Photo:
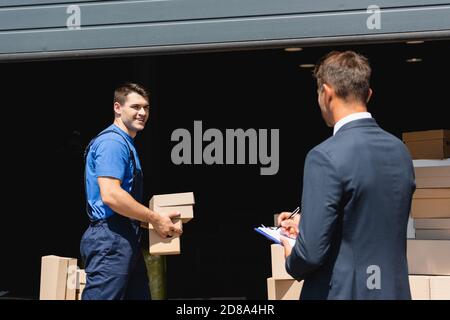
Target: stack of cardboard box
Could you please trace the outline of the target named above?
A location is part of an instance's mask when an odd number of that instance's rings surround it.
[[[169,213],[177,211],[181,213],[180,219],[173,223],[180,225],[186,223],[193,219],[194,194],[191,191],[186,193],[181,193],[154,195],[151,199],[149,205],[150,209],[159,213]],[[143,227],[149,228],[149,251],[151,255],[169,255],[180,254],[181,250],[180,241],[180,236],[176,236],[169,238],[163,238],[156,232],[151,224],[143,224]]]
[[[287,272],[285,268],[285,261],[284,249],[282,245],[276,244],[271,244],[271,259],[272,277],[267,278],[268,300],[297,300],[299,299],[303,283],[303,281],[299,282],[292,278]],[[277,220],[279,214],[274,214],[274,225],[278,225]]]
[[[81,295],[86,283],[86,276],[85,272],[77,267],[77,259],[50,255],[48,256],[43,256],[41,260],[41,271],[40,294],[40,300],[81,300]]]
[[[271,257],[272,277],[267,279],[268,296],[268,300],[297,300],[299,299],[303,283],[303,281],[299,282],[292,278],[287,272],[285,268],[285,264],[284,247],[278,244],[271,244]]]
[[[404,133],[403,138],[413,158],[416,181],[416,191],[413,196],[411,211],[411,217],[413,221],[414,230],[408,234],[407,254],[412,298],[425,300],[450,299],[450,159],[443,159],[450,156],[449,150],[450,130],[433,130],[422,132]]]

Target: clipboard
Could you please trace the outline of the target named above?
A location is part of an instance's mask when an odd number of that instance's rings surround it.
[[[296,240],[293,238],[291,238],[282,234],[280,229],[275,229],[270,227],[266,227],[262,226],[263,227],[257,227],[253,229],[268,239],[278,244],[282,245],[281,238],[282,237],[288,240],[291,246],[294,246]]]

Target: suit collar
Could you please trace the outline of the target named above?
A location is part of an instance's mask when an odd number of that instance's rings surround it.
[[[346,124],[353,121],[366,118],[372,118],[371,114],[370,113],[366,111],[367,112],[360,112],[352,113],[344,117],[337,122],[334,126],[333,131],[333,135],[342,127]]]
[[[360,127],[378,127],[378,125],[374,118],[365,118],[364,119],[360,119],[349,122],[342,126],[336,133],[336,135],[348,129],[350,129]]]

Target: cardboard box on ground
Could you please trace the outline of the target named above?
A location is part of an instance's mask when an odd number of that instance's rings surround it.
[[[299,300],[300,295],[303,284],[303,281],[299,282],[293,279],[275,279],[271,277],[267,278],[268,300]]]
[[[81,294],[86,282],[86,276],[85,271],[77,268],[77,259],[73,258],[54,256],[56,255],[50,255],[41,257],[40,297],[40,300],[77,300],[81,299]]]
[[[414,239],[407,240],[407,250],[410,287],[413,300],[429,300],[450,299],[450,262],[449,253],[450,247],[450,159],[439,160],[413,160],[417,189],[413,197],[411,212],[414,226]],[[436,148],[435,144],[431,143],[430,148]]]
[[[299,300],[301,291],[303,285],[303,281],[300,282],[292,278],[287,272],[285,266],[286,258],[285,260],[284,250],[283,246],[276,244],[271,244],[271,262],[272,276],[267,279],[267,292],[269,300]]]
[[[424,219],[431,218],[450,218],[450,159],[446,159],[442,160],[413,160],[416,180],[416,190],[413,196],[411,211],[411,216],[414,218]]]
[[[412,300],[450,300],[450,276],[440,276],[418,275],[410,275],[409,278],[411,293]]]

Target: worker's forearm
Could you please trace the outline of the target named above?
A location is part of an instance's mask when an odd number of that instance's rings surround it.
[[[117,190],[110,191],[108,195],[103,199],[104,203],[108,205],[113,211],[127,217],[141,221],[146,222],[152,223],[158,218],[156,213],[151,210],[138,202],[127,192],[120,188],[115,189]]]

